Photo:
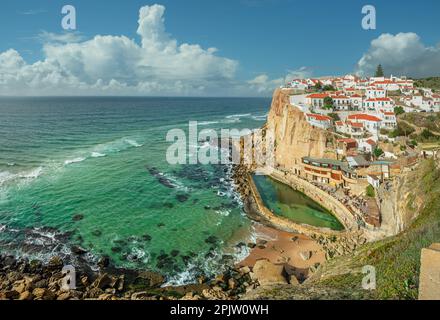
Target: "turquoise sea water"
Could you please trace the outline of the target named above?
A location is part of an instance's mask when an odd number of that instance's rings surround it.
[[[246,254],[246,248],[238,244],[248,241],[252,235],[252,226],[243,213],[239,200],[232,187],[227,166],[213,165],[168,165],[165,155],[170,143],[166,141],[166,133],[173,128],[188,129],[188,121],[199,121],[199,129],[212,128],[257,128],[264,124],[270,103],[269,99],[117,98],[42,98],[4,99],[0,100],[0,251],[46,259],[55,253],[70,257],[72,246],[80,246],[89,252],[76,258],[93,264],[99,256],[108,255],[116,266],[131,268],[149,268],[166,274],[173,283],[190,281],[196,274],[216,272],[225,260],[237,259]]]
[[[331,213],[320,205],[309,198],[302,193],[295,190],[267,176],[255,175],[253,178],[259,192],[266,206],[276,214],[287,218],[297,223],[306,224],[317,227],[328,228],[335,230],[342,230],[343,226]]]

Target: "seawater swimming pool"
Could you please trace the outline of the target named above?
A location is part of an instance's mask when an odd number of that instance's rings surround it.
[[[344,228],[337,218],[328,210],[304,194],[282,183],[275,180],[268,176],[260,175],[254,175],[253,178],[255,184],[266,207],[275,214],[286,218],[296,223],[309,225],[317,227],[328,228],[334,230],[343,230]]]

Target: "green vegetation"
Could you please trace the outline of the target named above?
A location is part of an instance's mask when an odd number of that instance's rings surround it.
[[[417,87],[431,88],[432,89],[435,91],[440,91],[440,77],[431,77],[427,78],[419,79],[414,80],[414,85]]]
[[[373,186],[372,185],[368,185],[368,187],[366,189],[366,193],[367,197],[374,198],[375,196],[375,190]]]
[[[399,118],[408,122],[418,127],[425,128],[431,131],[436,133],[440,133],[440,113],[406,113],[402,115]]]
[[[402,94],[401,90],[397,90],[393,91],[389,91],[387,92],[388,96],[394,97],[401,96]]]
[[[383,154],[384,154],[383,150],[377,147],[376,147],[374,151],[373,152],[374,156],[377,158],[378,158]]]
[[[327,109],[333,109],[333,99],[331,97],[327,97],[325,98],[324,99],[324,108]]]
[[[417,299],[418,295],[421,250],[435,243],[440,242],[440,188],[440,169],[433,160],[429,159],[422,163],[414,174],[414,192],[408,197],[406,205],[408,210],[416,210],[416,199],[422,200],[424,204],[417,218],[406,231],[396,236],[377,242],[364,245],[354,256],[338,258],[331,262],[331,268],[335,270],[338,275],[331,277],[319,282],[320,285],[326,285],[330,287],[349,292],[356,298],[361,286],[363,275],[360,269],[367,264],[376,267],[377,283],[377,289],[373,291],[374,299]],[[351,273],[340,274],[338,271],[341,265],[345,267],[349,266]]]
[[[375,74],[375,77],[382,77],[384,76],[384,72],[381,64],[380,63],[377,67]]]
[[[331,113],[327,115],[332,118],[335,122],[338,121],[340,121],[341,120],[338,114],[336,113]]]
[[[414,133],[415,131],[415,129],[406,123],[404,122],[399,122],[396,128],[392,131],[388,133],[388,135],[390,138],[394,138],[402,136],[406,136],[406,137]]]
[[[316,91],[321,91],[322,89],[322,83],[318,81],[315,85],[314,87]]]
[[[396,116],[398,116],[405,113],[404,108],[401,106],[396,106],[394,109],[394,114],[395,112]]]
[[[324,91],[336,91],[336,89],[331,85],[326,85],[322,88],[323,90]]]

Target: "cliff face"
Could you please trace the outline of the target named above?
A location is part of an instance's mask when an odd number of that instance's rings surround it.
[[[335,145],[336,146],[334,135],[324,130],[314,127],[308,123],[302,111],[297,108],[290,105],[289,96],[292,92],[285,90],[277,89],[274,93],[270,112],[268,116],[267,129],[273,131],[275,135],[275,157],[277,164],[287,169],[293,169],[296,165],[301,163],[301,158],[306,156],[322,158],[322,157],[336,159]]]

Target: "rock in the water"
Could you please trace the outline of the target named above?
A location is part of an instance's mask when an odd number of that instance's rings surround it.
[[[176,196],[176,197],[179,202],[186,202],[189,198],[189,196],[185,194],[180,194]]]
[[[79,255],[83,255],[87,253],[87,250],[84,249],[78,246],[72,246],[71,250],[74,254]]]
[[[102,269],[107,268],[110,264],[110,258],[107,256],[103,256],[103,258],[102,256],[98,262],[98,266]]]
[[[78,222],[76,221],[80,221],[84,219],[84,215],[82,214],[77,214],[73,216],[72,220]]]
[[[102,235],[102,231],[98,230],[94,230],[92,233],[92,235],[94,235],[96,237],[100,237]]]

